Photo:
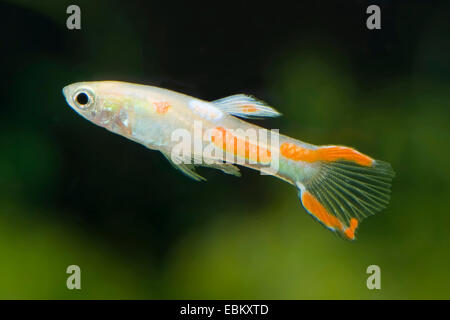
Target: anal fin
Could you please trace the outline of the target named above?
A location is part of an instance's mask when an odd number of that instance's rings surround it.
[[[195,167],[198,166],[206,167],[220,170],[224,173],[240,177],[241,175],[239,168],[229,163],[225,163],[218,160],[214,160],[209,163],[205,162],[205,160],[199,161],[195,161],[191,159],[187,159],[183,160],[181,157],[174,160],[172,160],[170,155],[163,151],[161,151],[162,153],[175,169],[180,170],[184,174],[189,177],[197,181],[206,181],[207,179],[202,176],[195,171]],[[191,161],[193,163],[185,163]]]
[[[216,163],[209,164],[203,163],[205,164],[200,164],[199,166],[207,167],[220,170],[225,173],[239,177],[241,177],[241,174],[239,168],[229,163],[222,163],[218,162]]]

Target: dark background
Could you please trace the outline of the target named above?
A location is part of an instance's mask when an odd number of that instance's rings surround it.
[[[449,3],[434,1],[298,1],[290,3],[218,2],[201,3],[160,1],[22,1],[0,1],[1,23],[2,98],[0,140],[0,298],[206,298],[289,299],[314,298],[449,298],[450,236],[449,198],[450,180],[449,122],[450,74]],[[62,87],[76,81],[117,80],[161,86],[211,101],[235,93],[250,93],[274,105],[285,116],[256,123],[313,144],[344,144],[391,163],[396,173],[390,207],[361,225],[356,242],[343,241],[313,222],[301,206],[294,188],[285,183],[243,168],[241,179],[206,169],[199,169],[210,181],[203,183],[193,182],[172,168],[161,155],[87,122],[67,106],[61,92]],[[82,291],[70,291],[65,287],[67,265],[78,264],[82,271]],[[375,263],[382,270],[382,290],[370,292],[366,286],[366,268]],[[372,3],[381,6],[381,30],[366,29],[366,7]],[[72,3],[81,7],[81,30],[66,29],[66,7]]]

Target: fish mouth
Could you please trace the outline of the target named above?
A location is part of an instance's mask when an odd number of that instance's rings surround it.
[[[65,98],[67,99],[68,97],[69,90],[68,86],[64,86],[66,87],[63,87],[62,92]]]
[[[68,85],[64,87],[63,86],[62,93],[66,100],[69,105],[72,106],[71,102],[71,98],[70,85]]]
[[[72,99],[73,91],[73,86],[71,85],[66,85],[68,86],[64,86],[62,90],[62,93],[65,98],[66,102],[70,107],[78,112],[77,107],[76,109]]]

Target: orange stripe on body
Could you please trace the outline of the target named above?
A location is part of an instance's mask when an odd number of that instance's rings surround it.
[[[328,212],[324,206],[310,193],[306,191],[302,193],[302,202],[304,206],[309,212],[326,226],[326,227],[341,231],[348,239],[353,240],[355,237],[354,233],[358,225],[358,220],[354,218],[351,218],[349,227],[344,226],[344,224],[336,217]]]
[[[271,154],[270,150],[252,143],[248,141],[237,137],[227,130],[222,127],[218,127],[213,130],[211,140],[215,146],[220,148],[227,152],[235,155],[242,158],[260,163],[267,163],[271,161]]]
[[[311,162],[320,161],[328,161],[345,160],[352,161],[360,165],[365,166],[371,166],[374,160],[371,158],[351,148],[338,146],[322,147],[314,150],[298,146],[292,143],[285,142],[280,145],[280,153],[285,157],[292,160],[299,161]]]

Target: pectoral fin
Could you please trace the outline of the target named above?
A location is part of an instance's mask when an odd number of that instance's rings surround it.
[[[197,181],[207,181],[205,180],[207,179],[200,175],[196,172],[195,171],[195,166],[192,164],[188,164],[184,163],[182,159],[174,159],[177,163],[174,162],[169,155],[164,152],[162,152],[162,153],[171,164],[174,168],[179,170],[184,174],[189,177]]]

